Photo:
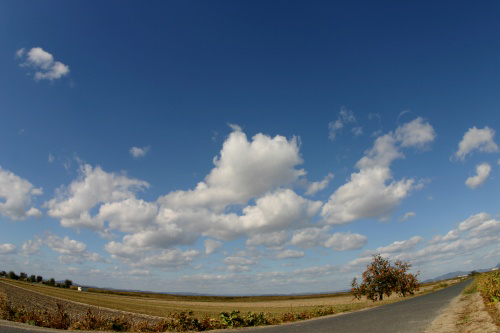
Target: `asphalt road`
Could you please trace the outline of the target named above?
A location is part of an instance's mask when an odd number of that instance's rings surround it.
[[[355,333],[359,332],[382,333],[394,333],[399,332],[406,333],[423,332],[438,315],[441,310],[447,307],[451,300],[459,294],[471,280],[468,280],[436,292],[395,303],[365,310],[339,315],[276,326],[269,326],[244,329],[219,331],[226,333],[236,332],[243,333],[301,333],[305,332],[320,333],[344,332]],[[0,320],[0,333],[52,332],[69,332],[57,330],[46,329]]]
[[[256,333],[301,333],[305,332],[312,333],[330,333],[337,332],[360,333],[364,332],[377,333],[394,333],[398,332],[405,333],[423,332],[438,315],[441,310],[447,307],[452,299],[460,294],[461,292],[470,282],[470,280],[456,284],[452,286],[436,292],[399,302],[365,310],[334,316],[326,317],[305,321],[282,325],[248,329],[242,330],[231,330],[225,332]]]

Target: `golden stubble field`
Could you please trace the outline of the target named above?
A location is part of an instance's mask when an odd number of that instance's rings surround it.
[[[94,291],[82,292],[72,289],[64,289],[18,281],[3,279],[3,281],[19,287],[53,297],[85,304],[153,316],[165,317],[174,312],[187,311],[193,311],[195,316],[199,318],[205,316],[216,317],[222,312],[230,312],[234,310],[238,310],[243,313],[251,312],[264,312],[277,315],[288,312],[298,312],[325,307],[333,307],[338,312],[345,312],[394,302],[405,299],[394,294],[390,297],[385,298],[383,302],[373,302],[364,298],[357,300],[349,293],[325,294],[293,296],[260,296],[238,297],[196,296],[188,296],[146,293]],[[416,295],[443,288],[442,282],[423,285]],[[457,280],[446,281],[448,285],[459,281]]]

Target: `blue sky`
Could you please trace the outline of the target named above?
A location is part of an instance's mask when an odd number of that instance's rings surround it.
[[[58,279],[71,278],[77,283],[131,289],[212,293],[279,293],[316,292],[346,289],[353,276],[359,276],[374,253],[411,262],[424,280],[451,271],[492,267],[500,262],[500,213],[498,209],[500,158],[498,143],[500,96],[499,38],[500,24],[495,18],[498,3],[367,2],[225,1],[151,1],[146,4],[128,1],[0,1],[0,261],[2,270],[24,271]]]

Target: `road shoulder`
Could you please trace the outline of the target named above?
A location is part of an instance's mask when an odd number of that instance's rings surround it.
[[[494,323],[491,317],[486,310],[483,300],[479,292],[467,295],[462,294],[454,298],[450,304],[431,324],[425,331],[427,333],[443,333],[452,332],[461,333],[472,332],[495,333],[499,332],[498,328]]]

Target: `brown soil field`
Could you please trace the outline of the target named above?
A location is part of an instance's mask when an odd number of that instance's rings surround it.
[[[18,286],[0,281],[0,292],[7,297],[6,301],[12,306],[17,307],[23,307],[29,310],[33,310],[37,311],[42,310],[46,310],[50,311],[56,309],[58,304],[62,305],[65,312],[71,317],[75,319],[79,318],[83,315],[90,309],[96,315],[103,317],[107,317],[111,318],[125,316],[129,321],[136,322],[141,322],[145,321],[149,322],[153,322],[163,319],[157,317],[142,315],[135,313],[129,313],[117,310],[108,309],[97,306],[89,306],[89,305],[57,298],[22,288]]]

